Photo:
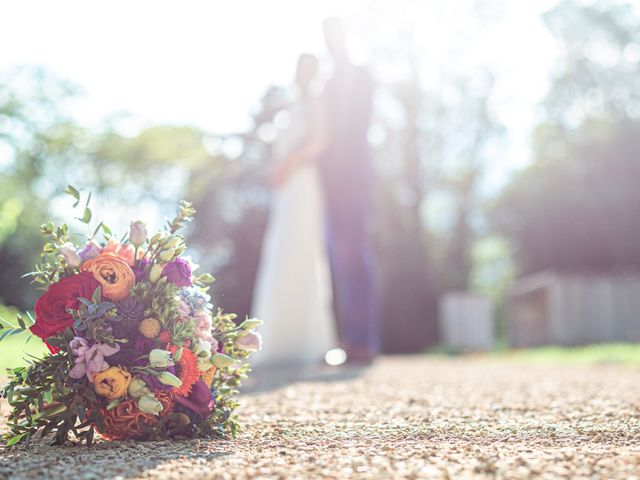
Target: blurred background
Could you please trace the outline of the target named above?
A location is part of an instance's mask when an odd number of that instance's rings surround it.
[[[384,352],[418,352],[437,345],[453,350],[491,350],[504,345],[518,347],[640,341],[640,75],[640,6],[632,2],[561,0],[422,0],[219,2],[114,1],[101,4],[68,0],[53,2],[27,0],[4,6],[0,39],[0,305],[0,314],[31,307],[38,293],[20,276],[34,267],[41,245],[38,226],[49,218],[63,219],[71,215],[64,189],[68,183],[94,192],[93,211],[116,231],[126,232],[130,218],[145,218],[158,228],[182,198],[193,201],[199,212],[189,232],[194,260],[219,278],[214,287],[214,304],[243,316],[250,312],[254,280],[271,197],[268,176],[271,146],[288,117],[285,110],[298,54],[309,51],[321,56],[321,70],[327,71],[321,20],[338,15],[347,26],[354,62],[368,67],[376,83],[373,120],[368,133],[377,171],[373,233],[382,292],[383,346]]]

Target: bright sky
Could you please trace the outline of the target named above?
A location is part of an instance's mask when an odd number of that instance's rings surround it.
[[[286,84],[291,78],[297,55],[302,51],[324,53],[321,25],[323,17],[339,15],[370,38],[352,38],[356,58],[369,62],[370,45],[393,41],[399,28],[411,22],[417,25],[417,40],[426,57],[424,77],[427,83],[438,85],[439,62],[446,62],[463,71],[472,70],[481,64],[491,66],[498,75],[496,108],[508,131],[502,164],[510,169],[526,163],[530,130],[536,121],[536,106],[545,94],[549,73],[555,57],[555,45],[538,18],[555,0],[484,1],[486,14],[499,19],[479,37],[468,38],[478,18],[469,11],[475,0],[379,0],[361,1],[239,0],[224,2],[192,0],[171,1],[153,0],[90,2],[83,0],[23,0],[4,4],[0,30],[0,70],[16,65],[43,65],[80,86],[85,94],[74,106],[74,114],[82,121],[95,126],[108,114],[127,110],[148,124],[162,122],[196,125],[212,132],[236,131],[248,126],[248,114],[269,84]],[[459,45],[456,60],[451,62],[451,45]]]

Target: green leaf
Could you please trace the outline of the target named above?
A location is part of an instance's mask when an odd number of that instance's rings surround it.
[[[78,300],[86,306],[89,307],[93,305],[94,305],[94,303],[85,298],[81,297],[78,297]]]
[[[121,398],[118,398],[113,400],[106,406],[107,410],[110,410],[114,408],[120,404],[122,400]]]
[[[102,225],[102,229],[104,233],[106,238],[108,239],[113,235],[111,230],[107,225],[103,223]]]
[[[23,331],[22,329],[18,328],[13,328],[5,331],[0,336],[0,341],[5,340],[3,339],[9,336],[14,335]]]
[[[17,313],[16,318],[19,325],[22,329],[26,329],[26,326],[24,321],[21,315]]]
[[[10,438],[6,443],[6,447],[10,447],[16,444],[22,440],[27,434],[28,433],[21,433],[23,434],[16,435]]]
[[[256,328],[260,326],[264,323],[262,320],[254,318],[247,318],[240,326],[241,329],[246,330],[250,330]]]
[[[76,201],[73,206],[73,208],[77,207],[80,201],[80,193],[76,188],[69,184],[67,188],[64,192],[72,196]]]
[[[92,214],[91,210],[87,207],[86,206],[84,210],[83,217],[81,218],[79,218],[83,223],[88,224],[90,223],[92,218]]]
[[[73,330],[71,328],[67,327],[64,332],[64,336],[65,340],[70,341],[75,337]]]
[[[103,227],[103,222],[100,222],[94,231],[91,237],[91,238],[95,238],[100,229]]]
[[[101,299],[101,287],[97,287],[92,296],[93,303],[99,303]]]
[[[60,347],[62,346],[64,342],[63,340],[59,338],[54,336],[55,337],[50,337],[46,339],[46,342],[51,345],[55,347]]]
[[[216,278],[212,275],[208,273],[204,273],[200,275],[197,278],[198,281],[204,284],[209,284],[214,282]]]
[[[86,436],[87,447],[91,447],[94,437],[94,430],[95,429],[91,428],[87,431]]]
[[[183,351],[183,347],[179,347],[173,355],[173,359],[175,362],[179,362],[182,356]]]

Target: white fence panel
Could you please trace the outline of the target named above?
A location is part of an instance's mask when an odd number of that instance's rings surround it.
[[[540,339],[545,338],[544,344],[573,345],[622,341],[640,342],[640,274],[582,275],[544,273],[522,279],[516,283],[509,297],[507,306],[509,339],[512,346],[520,347],[541,345]],[[534,312],[535,316],[530,319],[526,312]]]
[[[453,292],[444,295],[440,300],[439,311],[439,319],[442,345],[449,347],[469,351],[487,351],[493,349],[495,338],[494,308],[490,299],[481,295],[466,293]]]

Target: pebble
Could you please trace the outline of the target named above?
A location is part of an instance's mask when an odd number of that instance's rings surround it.
[[[367,370],[324,370],[301,376],[300,372],[256,373],[241,398],[242,405],[237,413],[245,428],[233,441],[205,440],[147,442],[98,442],[90,449],[75,446],[53,447],[46,441],[36,440],[31,448],[0,449],[0,479],[169,479],[338,478],[386,479],[397,478],[564,479],[569,478],[637,479],[640,471],[640,369],[613,365],[583,366],[535,365],[483,358],[449,359],[423,356],[382,358]]]

